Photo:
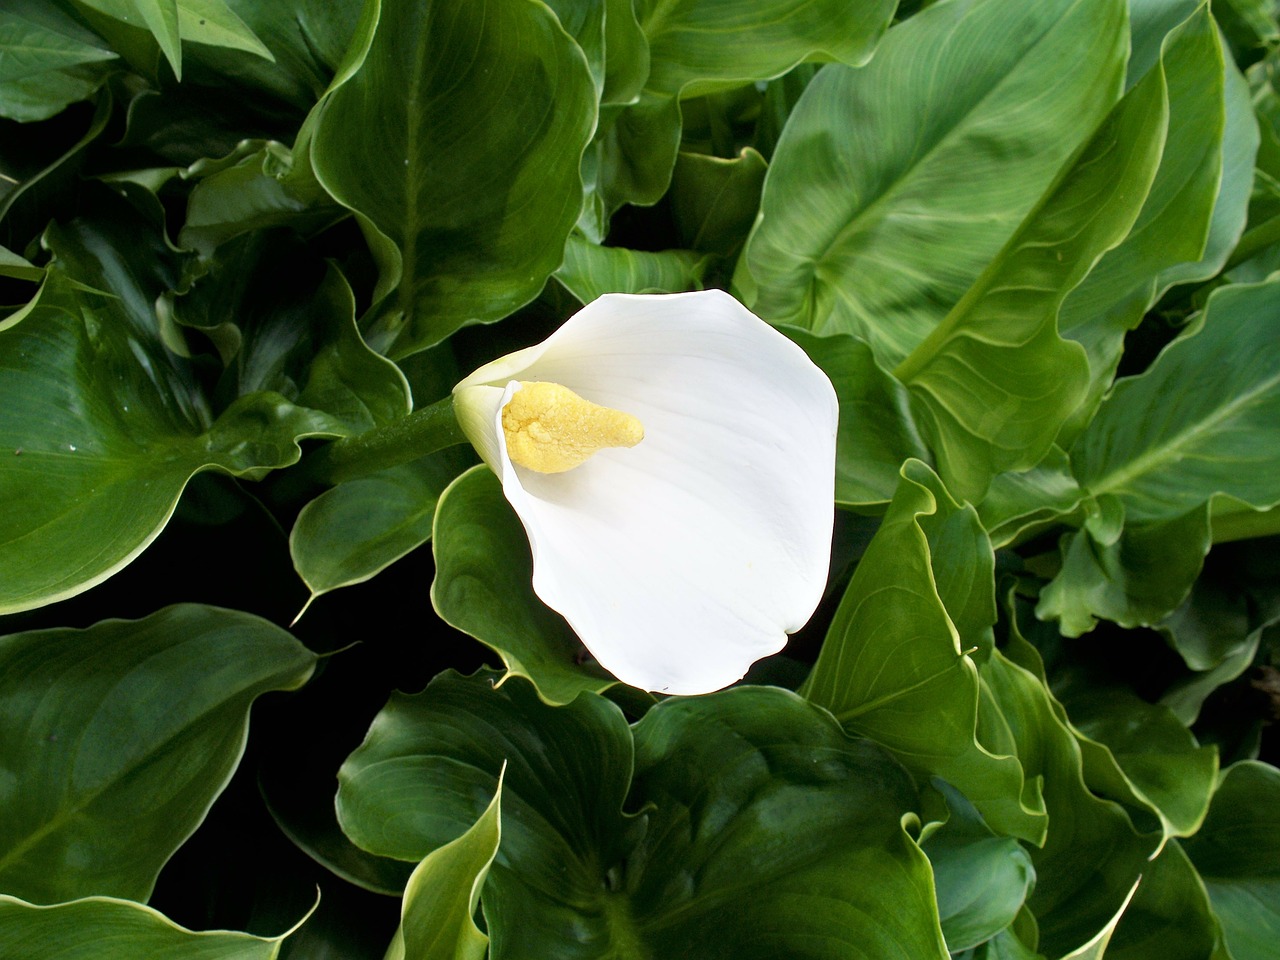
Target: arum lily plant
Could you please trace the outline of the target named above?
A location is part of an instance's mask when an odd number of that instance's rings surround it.
[[[540,599],[565,617],[596,659],[620,680],[647,690],[684,695],[710,692],[740,679],[755,660],[776,652],[813,613],[825,586],[831,540],[837,400],[830,382],[801,349],[720,290],[662,296],[604,295],[583,309],[543,342],[486,364],[456,386],[452,401],[463,431],[496,475],[528,534],[534,558],[533,586]]]

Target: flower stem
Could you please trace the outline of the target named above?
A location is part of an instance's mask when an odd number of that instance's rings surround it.
[[[329,484],[335,484],[371,474],[393,466],[411,462],[443,448],[468,442],[459,425],[453,411],[452,396],[446,397],[429,406],[414,411],[402,418],[358,435],[337,439],[310,456],[304,465],[305,471],[315,480]]]

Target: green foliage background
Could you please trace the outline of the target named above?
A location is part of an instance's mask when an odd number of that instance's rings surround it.
[[[1275,960],[1280,942],[1280,541],[1280,27],[1269,0],[507,0],[9,0],[0,11],[0,653],[0,956],[7,958],[862,958]],[[465,448],[423,449],[410,427],[471,368],[544,336],[602,292],[670,292],[721,286],[804,347],[839,394],[835,537],[827,595],[812,623],[735,689],[663,701],[611,681],[531,590],[529,546],[495,479]],[[355,437],[381,442],[379,462],[341,459]]]

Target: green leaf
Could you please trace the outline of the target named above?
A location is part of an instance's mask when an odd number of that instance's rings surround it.
[[[1226,494],[1259,509],[1280,503],[1273,476],[1280,467],[1280,370],[1270,361],[1280,301],[1280,282],[1224,287],[1212,294],[1196,327],[1169,345],[1144,374],[1119,381],[1070,451],[1077,478],[1094,495],[1109,493],[1120,498],[1131,521],[1167,521],[1203,506],[1216,494]]]
[[[393,366],[364,347],[354,329],[352,295],[336,270],[310,276],[315,285],[306,292],[278,280],[269,300],[252,304],[243,320],[247,331],[241,361],[226,372],[216,404],[203,391],[178,329],[155,303],[178,283],[179,264],[166,245],[161,230],[120,205],[110,205],[107,218],[51,228],[45,239],[55,258],[39,296],[20,323],[0,332],[0,402],[7,414],[0,423],[0,498],[9,506],[0,522],[0,612],[28,609],[83,592],[128,564],[161,532],[190,476],[207,468],[252,477],[298,461],[300,436],[348,434],[406,409],[404,382]]]
[[[448,450],[368,476],[340,483],[307,504],[298,515],[288,541],[295,568],[312,593],[311,599],[335,589],[366,581],[431,538],[437,501],[445,487],[470,463],[468,457],[456,450]]]
[[[1035,872],[1029,856],[1015,838],[994,836],[975,809],[957,791],[943,785],[951,819],[922,843],[932,866],[942,929],[950,952],[954,954],[987,941],[1013,923],[1035,881]]]
[[[686,152],[680,152],[674,169],[671,187],[672,213],[677,231],[683,244],[691,249],[712,252],[722,256],[735,255],[745,241],[757,213],[767,165],[760,153],[748,147],[732,160]]]
[[[1127,50],[1126,3],[1113,0],[1059,0],[1029,4],[1013,0],[944,0],[892,28],[866,68],[827,67],[811,82],[792,113],[772,160],[758,220],[734,279],[743,301],[765,319],[798,325],[822,334],[845,332],[865,338],[886,368],[902,361],[935,328],[981,274],[1099,124],[1120,92]]]
[[[1012,747],[1028,778],[1040,779],[1048,815],[1048,831],[1042,847],[1030,851],[1038,882],[1027,903],[1038,922],[1041,935],[1039,950],[1050,957],[1089,947],[1123,909],[1158,840],[1139,835],[1124,812],[1114,803],[1097,798],[1086,786],[1079,744],[1064,720],[1064,713],[1042,682],[1043,668],[1033,648],[1015,635],[1009,649],[1019,663],[996,651],[980,668],[982,682],[1010,737]]]
[[[901,384],[878,366],[868,344],[854,337],[841,335],[820,337],[792,327],[784,332],[798,343],[831,380],[839,401],[839,412],[836,457],[836,503],[859,508],[875,506],[889,502],[899,484],[902,465],[911,457],[928,462],[929,454],[910,414],[907,392]]]
[[[23,122],[42,120],[58,114],[70,104],[90,97],[104,82],[119,57],[98,36],[54,5],[36,0],[11,0],[0,13],[0,116]]]
[[[428,854],[413,872],[405,889],[401,924],[385,960],[482,960],[486,956],[489,939],[476,925],[473,918],[478,906],[481,888],[498,851],[501,837],[500,805],[502,794],[501,774],[493,797],[483,814],[463,835]]]
[[[1191,733],[1167,707],[1147,703],[1126,688],[1092,681],[1055,686],[1055,692],[1080,740],[1087,781],[1094,792],[1127,805],[1147,809],[1158,816],[1163,837],[1190,836],[1200,827],[1216,785],[1218,770],[1217,748],[1210,746],[1201,747]]]
[[[703,289],[703,277],[709,265],[710,256],[690,250],[641,251],[597,245],[576,232],[570,235],[564,250],[564,261],[553,275],[581,304],[589,303],[605,293],[671,293]]]
[[[1151,68],[1165,73],[1169,98],[1169,132],[1156,176],[1136,223],[1120,245],[1107,253],[1063,304],[1059,325],[1062,335],[1081,343],[1090,354],[1090,399],[1085,408],[1090,413],[1112,379],[1123,349],[1124,334],[1139,323],[1149,307],[1179,277],[1171,271],[1182,264],[1196,264],[1206,252],[1212,220],[1223,184],[1226,68],[1216,26],[1205,4],[1164,38],[1159,62]],[[1238,216],[1243,217],[1244,207],[1238,203]]]
[[[223,0],[73,0],[78,4],[133,27],[144,27],[153,37],[179,80],[183,78],[183,59],[181,42],[186,41],[250,52],[271,61],[272,55],[250,29]]]
[[[181,175],[200,178],[189,195],[185,220],[178,237],[178,243],[208,258],[216,247],[242,234],[275,226],[290,226],[304,234],[317,230],[346,215],[346,211],[334,204],[318,189],[308,194],[299,191],[306,183],[290,176],[294,159],[287,149],[277,142],[247,141],[237,147],[234,162],[211,169],[208,161],[198,161]],[[243,155],[245,145],[258,145],[258,149]]]
[[[1044,837],[1045,823],[1038,787],[1013,757],[989,751],[979,739],[979,685],[974,660],[962,650],[989,648],[989,627],[994,618],[994,557],[972,507],[957,505],[926,465],[911,460],[902,468],[902,480],[882,524],[864,554],[835,615],[815,666],[801,691],[806,698],[830,710],[848,730],[883,744],[922,780],[937,775],[958,788],[996,831],[1038,842]]]
[[[1204,886],[1178,842],[1172,840],[1144,869],[1137,891],[1117,925],[1106,953],[1107,960],[1228,960],[1221,952],[1222,937],[1220,927],[1212,912]]]
[[[1103,253],[1124,239],[1138,214],[1158,167],[1168,116],[1163,71],[1156,70],[1123,97],[1064,176],[1041,201],[948,315],[893,371],[910,390],[914,417],[933,448],[942,478],[959,498],[978,501],[999,472],[1033,468],[1048,452],[1063,423],[1084,397],[1089,367],[1083,349],[1058,335],[1056,320],[1061,303]]]
[[[278,395],[299,407],[323,414],[331,433],[357,434],[404,417],[411,410],[408,386],[396,365],[369,349],[355,328],[355,297],[342,274],[285,231],[255,233],[228,244],[208,266],[208,273],[194,282],[190,290],[173,301],[177,322],[201,329],[216,343],[226,369],[214,390],[214,406],[233,404],[237,398],[270,393]]]
[[[368,335],[382,352],[402,357],[438,342],[463,325],[500,319],[535,297],[560,262],[563,244],[582,206],[582,185],[577,167],[596,120],[595,88],[582,53],[547,7],[529,0],[502,3],[447,0],[426,5],[406,0],[384,0],[366,57],[351,66],[351,76],[329,94],[316,119],[310,157],[321,183],[337,201],[361,214],[371,227],[395,245],[400,261],[394,299],[384,305]]]
[[[1246,761],[1226,769],[1202,829],[1184,843],[1184,849],[1202,878],[1214,910],[1222,926],[1231,960],[1269,960],[1280,936],[1280,770],[1268,764]]]
[[[779,77],[804,60],[837,61],[857,66],[867,61],[884,33],[896,5],[895,0],[865,0],[852,8],[842,0],[643,0],[635,5],[635,13],[648,45],[647,78],[639,98],[621,111],[605,111],[593,145],[594,195],[596,233],[602,233],[609,214],[624,203],[655,204],[667,190],[680,147],[682,123],[680,101]]]
[[[94,894],[146,899],[168,856],[195,830],[237,766],[246,741],[249,705],[264,691],[299,688],[311,674],[316,657],[284,631],[248,613],[182,604],[137,621],[108,620],[84,630],[50,629],[0,637],[0,698],[5,704],[6,723],[0,735],[0,804],[5,811],[0,830],[0,887],[32,902],[51,903]]]
[[[1059,447],[1053,446],[1043,460],[1030,470],[1002,473],[995,477],[977,508],[995,548],[1010,544],[1029,532],[1051,524],[1074,511],[1085,497],[1071,470],[1069,459]]]
[[[637,956],[846,957],[855,954],[945,958],[927,862],[901,828],[901,819],[916,799],[908,777],[873,744],[849,740],[827,714],[776,688],[745,687],[705,697],[669,700],[656,706],[630,731],[617,708],[590,693],[561,708],[543,704],[527,681],[513,678],[494,690],[483,675],[468,680],[445,673],[417,697],[395,696],[340,774],[339,808],[353,837],[383,853],[414,856],[438,847],[470,825],[488,802],[504,758],[502,841],[481,898],[493,956]]]
[[[1184,601],[1200,571],[1211,543],[1206,509],[1200,508],[1169,520],[1129,523],[1118,536],[1100,539],[1086,527],[1063,535],[1060,544],[1062,565],[1055,578],[1043,588],[1035,614],[1042,619],[1060,621],[1060,631],[1066,636],[1075,637],[1092,630],[1100,618],[1128,627],[1152,626],[1160,622]]]
[[[866,63],[889,23],[896,5],[892,0],[866,0],[852,9],[841,0],[641,0],[636,4],[638,20],[650,47],[650,70],[646,89],[686,99],[781,75],[800,62],[809,58],[856,64]]]
[[[455,479],[441,494],[436,509],[432,541],[437,573],[430,589],[433,608],[446,623],[478,639],[499,654],[510,675],[524,677],[536,684],[539,694],[552,703],[569,703],[582,691],[599,692],[618,682],[587,658],[585,648],[562,617],[544,605],[532,591],[532,559],[525,530],[503,496],[500,483],[487,467],[477,466]]]
[[[26,259],[0,245],[0,275],[24,280],[37,281],[43,279],[45,272],[43,268],[36,266]]]
[[[269,939],[232,931],[191,932],[147,906],[118,899],[95,897],[49,906],[36,906],[7,895],[0,895],[0,955],[20,960],[133,960],[142,956],[152,960],[276,960],[282,942],[293,930]]]
[[[170,65],[177,79],[181,80],[182,70],[181,36],[179,22],[179,0],[74,0],[80,7],[96,11],[132,27],[140,27],[150,32]]]
[[[274,61],[273,55],[239,16],[222,0],[178,0],[179,30],[183,40],[207,45],[248,52],[269,61]]]
[[[113,108],[113,99],[107,91],[97,97],[90,117],[82,132],[68,143],[64,136],[33,137],[33,143],[20,152],[15,149],[19,144],[0,143],[0,157],[6,177],[0,179],[0,237],[13,250],[30,250],[32,242],[42,234],[51,219],[71,216],[80,186],[80,172],[89,151],[106,130]],[[60,120],[54,119],[49,126],[60,125]],[[38,152],[32,148],[36,143],[42,147]]]

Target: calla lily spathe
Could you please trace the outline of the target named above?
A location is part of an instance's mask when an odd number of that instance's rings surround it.
[[[454,390],[454,408],[464,432],[498,477],[531,542],[534,590],[544,602],[564,616],[593,656],[618,679],[643,689],[675,694],[708,693],[740,679],[753,662],[776,651],[811,617],[826,584],[832,534],[837,400],[831,383],[800,348],[720,290],[657,296],[607,294],[588,305],[542,343],[500,358],[467,377]],[[510,447],[561,430],[569,430],[572,460],[543,473],[538,459],[514,462]],[[544,426],[508,409],[518,392],[544,383],[566,388],[561,392],[539,386],[531,398],[551,410]],[[579,465],[576,447],[589,447]]]

